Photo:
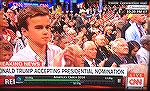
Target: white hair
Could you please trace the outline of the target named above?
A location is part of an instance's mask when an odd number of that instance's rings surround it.
[[[95,45],[93,41],[86,41],[83,45],[83,50],[90,48],[89,47],[89,46],[94,45]]]
[[[124,38],[119,38],[115,39],[115,40],[111,42],[111,47],[112,51],[116,51],[114,50],[119,46],[122,41],[126,41],[125,40]]]

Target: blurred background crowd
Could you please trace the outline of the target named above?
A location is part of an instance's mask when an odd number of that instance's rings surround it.
[[[106,67],[118,67],[122,64],[129,64],[131,63],[136,64],[140,64],[149,65],[150,37],[148,27],[148,13],[144,14],[128,14],[126,9],[126,5],[109,5],[104,2],[98,3],[100,2],[96,0],[86,0],[79,4],[69,3],[68,7],[63,8],[64,2],[57,2],[57,0],[49,0],[49,4],[55,1],[56,4],[52,6],[49,10],[50,24],[51,22],[50,28],[52,35],[49,41],[50,44],[59,46],[62,50],[66,49],[64,56],[66,62],[66,66],[80,66],[91,67],[95,66]],[[17,20],[17,16],[19,12],[23,7],[15,6],[9,7],[8,2],[6,3],[2,3],[1,7],[0,16],[1,21],[0,22],[0,61],[9,61],[12,56],[20,50],[27,46],[27,41],[26,37],[22,34],[21,29],[19,25]],[[27,2],[35,2],[38,0],[24,0]],[[83,66],[80,60],[86,60]],[[49,8],[44,6],[42,7]],[[43,1],[45,0],[40,0]]]

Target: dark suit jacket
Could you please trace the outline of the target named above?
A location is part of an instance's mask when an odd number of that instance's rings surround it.
[[[78,33],[79,31],[80,26],[84,24],[82,18],[79,16],[77,16],[76,21],[76,29]]]
[[[109,58],[110,54],[110,53],[105,46],[100,46],[96,48],[98,49],[97,50],[96,59],[98,59],[102,61],[107,58]],[[100,47],[101,50],[99,50]]]
[[[123,64],[123,62],[117,55],[113,54],[109,57],[108,61],[106,61],[104,66],[107,67],[111,67],[111,65],[115,62],[117,65],[117,67],[121,67],[118,65]],[[126,56],[125,58],[127,62],[127,64],[131,63],[135,63],[133,61],[129,60],[128,56],[127,58]]]
[[[124,38],[125,38],[125,32],[131,25],[129,22],[123,26],[121,30],[121,37]]]

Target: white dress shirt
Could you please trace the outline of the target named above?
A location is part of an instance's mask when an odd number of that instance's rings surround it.
[[[85,59],[88,63],[90,65],[90,67],[96,67],[96,64],[94,59],[91,61],[86,58]],[[93,64],[94,63],[94,64]],[[95,64],[95,65],[94,64]]]
[[[39,61],[43,62],[43,67],[45,63],[45,60],[40,60],[40,57],[33,51],[29,45],[28,43],[26,46],[26,47],[21,50],[19,50],[16,54],[15,53],[9,61],[38,61],[41,62]],[[52,45],[48,43],[47,46],[48,44],[47,53],[48,67],[53,67],[54,57],[55,55],[59,53],[62,49],[60,47],[53,45]],[[63,57],[61,61],[62,65],[62,68],[65,64],[64,58]]]
[[[140,45],[140,40],[141,36],[138,28],[136,23],[133,23],[125,32],[125,38],[127,42],[132,40],[137,41]],[[141,30],[142,34],[142,35],[146,35],[144,28],[141,26],[140,25],[142,32]],[[139,26],[139,25],[138,24],[138,26]]]

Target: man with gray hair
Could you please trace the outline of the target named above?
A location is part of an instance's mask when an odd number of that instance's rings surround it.
[[[145,35],[141,37],[140,42],[140,43],[142,46],[138,51],[136,55],[138,63],[139,64],[144,64],[148,65],[149,61],[150,52],[149,54],[150,50],[150,35]]]
[[[109,67],[114,64],[118,67],[120,67],[121,64],[125,64],[134,63],[133,61],[129,60],[129,58],[127,56],[129,49],[128,50],[128,45],[124,38],[118,38],[113,41],[111,46],[112,54],[108,59],[108,61],[106,61],[104,66],[107,67]]]
[[[85,60],[84,63],[84,67],[98,67],[99,63],[99,61],[94,59],[96,58],[96,57],[97,49],[96,51],[97,48],[94,42],[92,41],[86,41],[83,45],[83,50],[85,55],[84,60]]]

